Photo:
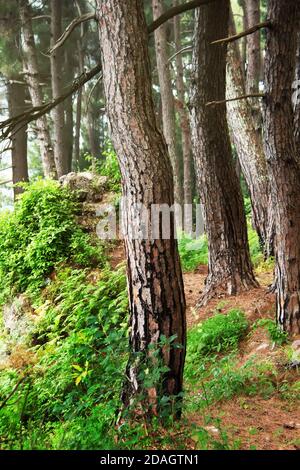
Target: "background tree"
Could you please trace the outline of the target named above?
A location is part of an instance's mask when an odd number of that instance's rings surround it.
[[[212,41],[228,36],[229,4],[228,0],[222,0],[202,7],[196,11],[193,55],[191,96],[190,100],[192,137],[194,158],[199,192],[201,201],[204,205],[206,231],[208,237],[209,257],[208,264],[209,272],[201,302],[205,303],[209,298],[224,291],[230,294],[236,294],[242,290],[251,288],[257,285],[253,273],[248,246],[246,221],[240,185],[234,168],[226,116],[226,105],[214,106],[207,106],[208,102],[225,99],[226,57],[226,48],[218,45],[210,45]]]

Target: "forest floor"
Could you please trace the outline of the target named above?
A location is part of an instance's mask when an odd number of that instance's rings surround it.
[[[218,439],[221,432],[226,436],[226,440],[232,448],[266,450],[300,450],[300,408],[292,397],[289,399],[276,391],[270,396],[239,394],[228,399],[221,400],[208,406],[205,412],[189,412],[185,415],[187,426],[204,426],[212,437]],[[237,296],[227,296],[211,300],[206,307],[198,309],[197,305],[207,274],[207,265],[201,265],[193,272],[183,273],[184,280],[187,310],[187,325],[189,330],[216,313],[226,313],[233,309],[239,309],[243,311],[251,327],[257,320],[269,318],[274,320],[275,308],[275,295],[269,292],[268,288],[272,283],[273,272],[257,272],[256,276],[260,286]],[[237,360],[240,367],[253,358],[259,358],[275,365],[277,372],[271,379],[275,384],[275,390],[280,388],[282,384],[287,384],[287,388],[299,380],[298,371],[283,368],[283,349],[275,346],[269,338],[266,330],[258,328],[248,335],[240,342],[237,354]],[[113,250],[110,261],[113,268],[125,260],[123,246],[119,245]],[[188,438],[185,444],[186,448],[197,448],[197,443]],[[219,422],[220,426],[206,425],[212,423]]]

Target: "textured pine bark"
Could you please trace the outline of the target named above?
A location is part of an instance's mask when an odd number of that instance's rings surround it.
[[[176,84],[178,100],[176,101],[180,122],[182,141],[183,165],[183,196],[184,204],[191,205],[193,201],[192,188],[193,190],[192,177],[192,163],[191,140],[189,117],[188,111],[185,100],[185,88],[182,57],[181,53],[176,55]],[[174,32],[175,48],[177,53],[181,48],[181,24],[180,15],[174,17]],[[192,228],[192,216],[191,211],[186,210],[184,214],[186,226]],[[173,4],[174,6],[178,5],[178,1],[174,0]]]
[[[271,183],[272,194],[274,202],[276,230],[276,258],[277,300],[276,304],[278,324],[285,330],[293,334],[300,333],[300,184],[299,150],[296,146],[293,129],[294,119],[291,96],[296,64],[297,24],[296,19],[299,13],[299,3],[292,0],[270,0],[268,7],[268,16],[272,22],[272,28],[267,31],[265,66],[265,78],[266,96],[263,112],[265,135],[265,147]]]
[[[13,184],[21,182],[28,182],[29,178],[28,175],[27,152],[27,126],[22,126],[24,127],[17,128],[14,133],[11,140],[12,152],[12,166]],[[8,98],[9,116],[13,117],[20,114],[26,110],[25,99],[25,88],[23,84],[18,84],[12,80],[7,84]],[[23,191],[22,188],[14,186],[14,195],[15,199]]]
[[[247,61],[246,84],[246,90],[249,94],[259,92],[259,82],[261,67],[260,33],[260,30],[247,36],[247,45],[246,49]],[[259,23],[260,21],[260,0],[246,0],[245,3],[245,10],[247,27],[249,28]]]
[[[249,189],[252,207],[252,222],[259,236],[266,258],[273,254],[273,248],[275,232],[274,219],[267,166],[261,135],[256,132],[251,106],[248,100],[239,100],[227,102],[227,115],[232,137],[246,182]],[[227,67],[226,98],[228,99],[245,95],[246,91],[239,50],[237,43],[232,43],[228,46],[227,57]],[[235,33],[233,26],[230,35]],[[233,18],[231,18],[231,25],[233,22]]]
[[[58,177],[60,177],[68,172],[65,138],[65,128],[64,103],[61,103],[52,110],[53,120],[53,132],[54,156]],[[51,74],[52,96],[54,100],[63,94],[63,84],[62,80],[63,68],[63,49],[59,48],[51,55],[50,61],[51,67]],[[62,33],[62,2],[59,0],[51,0],[50,4],[51,14],[51,46],[55,44]]]
[[[129,405],[135,397],[144,394],[142,408],[146,414],[156,414],[158,398],[162,395],[176,395],[182,391],[182,381],[185,351],[185,302],[181,269],[176,241],[172,229],[170,239],[131,239],[130,230],[141,226],[142,222],[134,210],[134,204],[142,204],[149,210],[153,204],[173,204],[173,186],[171,165],[165,141],[157,128],[151,86],[147,30],[141,2],[137,0],[97,0],[100,42],[105,92],[112,139],[118,158],[122,175],[122,190],[127,202],[127,211],[123,211],[123,222],[125,237],[130,313],[130,349],[131,353],[127,369],[127,378],[122,397],[125,405]],[[161,334],[169,338],[173,335],[177,336],[176,343],[183,345],[180,349],[163,347],[161,351],[161,358],[168,371],[163,374],[161,384],[145,390],[139,376],[142,368],[141,358],[151,360],[150,345],[157,347]]]
[[[26,74],[25,77],[28,84],[29,92],[33,106],[41,106],[43,103],[43,98],[40,84],[37,58],[34,40],[30,8],[27,0],[19,0],[19,10],[23,39],[22,46],[25,70]],[[38,135],[44,174],[47,177],[57,177],[53,150],[46,116],[41,116],[37,121]]]
[[[204,204],[206,232],[208,237],[209,255],[209,271],[204,292],[200,304],[206,303],[208,299],[225,291],[232,294],[257,286],[253,272],[249,253],[246,222],[240,185],[234,168],[226,116],[226,105],[212,106],[206,106],[207,102],[225,99],[226,58],[226,48],[211,44],[212,41],[228,36],[229,2],[224,0],[199,8],[196,12],[195,34],[191,81],[192,85],[190,98],[193,151],[201,202]]]
[[[172,164],[173,169],[174,185],[175,201],[181,205],[183,198],[180,167],[180,158],[176,148],[176,132],[175,113],[174,100],[170,70],[168,61],[169,57],[167,43],[167,35],[166,24],[162,24],[154,33],[155,40],[156,58],[160,89],[162,109],[162,116],[163,130]],[[163,5],[163,0],[152,0],[153,16],[154,20],[163,14],[164,10]]]
[[[295,80],[293,89],[294,97],[293,95],[294,113],[294,131],[296,143],[298,150],[300,147],[300,19],[298,19],[299,23],[298,22],[297,46],[296,61]]]

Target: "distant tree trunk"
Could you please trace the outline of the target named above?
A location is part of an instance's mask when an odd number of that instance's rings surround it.
[[[133,239],[129,234],[131,228],[141,227],[142,221],[134,212],[134,204],[143,204],[153,222],[150,212],[154,204],[173,204],[173,186],[171,166],[165,141],[157,127],[151,86],[147,30],[142,5],[139,0],[97,0],[100,41],[105,93],[113,143],[117,153],[122,175],[123,195],[126,199],[128,209],[123,215],[128,271],[128,281],[130,313],[130,341],[131,353],[127,369],[127,379],[123,392],[123,400],[126,406],[142,394],[141,413],[156,415],[159,397],[176,395],[182,391],[182,382],[185,352],[185,302],[182,276],[177,246],[173,228],[169,239]],[[152,371],[158,365],[150,347],[160,349],[160,355],[163,365],[168,368],[158,382],[147,388],[142,379],[143,361],[148,360]],[[159,348],[159,342],[163,335],[169,339],[176,334],[175,344],[183,346],[179,348],[164,346]],[[170,221],[174,221],[171,213]]]
[[[154,34],[155,38],[156,60],[159,80],[162,109],[163,130],[172,164],[173,170],[175,201],[181,204],[183,199],[179,156],[176,149],[176,132],[175,111],[171,77],[168,59],[169,57],[167,43],[167,38],[166,23],[156,30]],[[164,12],[163,0],[152,0],[153,16],[154,20]]]
[[[260,40],[260,30],[259,30],[247,36],[247,62],[246,87],[247,93],[254,93],[258,92],[259,86],[259,80],[261,65]],[[249,28],[260,22],[260,0],[247,0],[245,3],[245,10],[247,18],[247,27]]]
[[[247,36],[246,45],[247,66],[246,73],[246,92],[249,94],[259,92],[259,83],[261,67],[260,33],[260,29],[254,33]],[[245,9],[247,28],[249,28],[260,22],[260,0],[247,0],[245,3]],[[251,102],[254,121],[257,132],[261,127],[261,112],[258,100],[252,98]]]
[[[269,171],[275,213],[276,233],[276,260],[277,298],[276,306],[277,312],[277,321],[281,328],[293,334],[300,333],[300,188],[299,150],[296,146],[293,129],[294,119],[291,96],[295,70],[297,37],[297,23],[296,19],[300,8],[299,3],[292,0],[269,0],[268,9],[268,17],[272,22],[272,28],[267,30],[267,37],[265,63],[265,76],[266,98],[264,102],[263,112],[265,135],[265,147]]]
[[[73,96],[71,96],[65,100],[65,109],[64,107],[65,115],[65,131],[66,137],[65,136],[66,159],[66,164],[67,172],[71,171],[72,166],[73,150]],[[74,78],[74,69],[75,71],[74,62],[74,49],[69,45],[65,51],[65,83],[68,84],[72,82]]]
[[[11,142],[12,150],[12,166],[13,184],[21,182],[28,182],[29,180],[28,174],[27,153],[27,127],[23,126],[15,129]],[[7,86],[8,94],[8,100],[9,114],[10,118],[25,111],[26,108],[25,103],[25,90],[24,85],[16,83],[13,80],[9,81]],[[14,196],[15,200],[19,194],[23,192],[22,188],[14,186]]]
[[[19,0],[19,9],[21,25],[23,37],[22,46],[25,69],[29,92],[33,106],[41,106],[43,103],[42,91],[40,85],[38,65],[31,19],[30,8],[27,0]],[[43,116],[37,120],[37,130],[41,153],[44,175],[47,177],[57,177],[53,150],[46,116]]]
[[[191,83],[192,83],[190,100],[193,149],[200,199],[204,205],[206,230],[208,238],[209,258],[208,266],[209,270],[204,292],[200,303],[204,304],[213,296],[226,291],[230,294],[236,294],[243,290],[258,286],[253,274],[249,252],[246,221],[240,185],[235,170],[232,155],[226,116],[226,105],[206,106],[207,102],[225,99],[226,56],[226,48],[218,46],[212,46],[210,42],[228,36],[229,0],[222,0],[199,8],[196,13]]]
[[[179,115],[182,140],[183,162],[183,180],[184,200],[184,204],[187,204],[191,205],[193,201],[192,188],[193,190],[192,179],[192,164],[191,141],[190,127],[188,110],[187,109],[185,99],[185,90],[182,56],[181,54],[177,54],[176,59],[176,83],[178,100],[177,105]],[[181,24],[180,15],[174,17],[174,29],[175,47],[177,53],[181,48]],[[185,225],[192,230],[192,217],[191,213],[188,209],[184,214],[185,220]],[[173,1],[174,6],[178,5],[178,0]]]
[[[239,100],[227,102],[227,116],[233,140],[247,185],[249,189],[252,207],[252,222],[259,236],[266,258],[273,254],[274,233],[275,229],[274,224],[274,214],[272,206],[266,159],[264,152],[262,137],[256,131],[250,105],[248,100]],[[238,46],[235,42],[229,45],[227,55],[227,75],[226,98],[230,99],[245,94],[245,86]],[[233,17],[231,17],[230,24],[231,28],[230,34],[235,34],[235,29],[233,23]]]
[[[81,126],[83,97],[84,89],[80,88],[77,94],[76,111],[75,131],[74,148],[74,167],[77,172],[80,168],[80,138]],[[83,72],[84,68],[83,53],[82,55],[81,41],[78,39],[77,44],[78,61],[79,71],[80,76]]]
[[[64,107],[64,103],[61,103],[54,108],[52,112],[53,118],[53,129],[54,155],[58,178],[69,172],[68,169],[65,140],[65,128]],[[57,98],[63,94],[63,84],[62,80],[63,70],[63,48],[58,48],[51,56],[50,60],[51,66],[51,73],[52,93],[53,99]],[[50,4],[51,14],[51,44],[54,45],[62,33],[62,4],[61,0],[51,0]]]

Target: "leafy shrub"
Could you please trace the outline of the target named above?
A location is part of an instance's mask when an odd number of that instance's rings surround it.
[[[36,298],[35,308],[43,312],[43,317],[38,324],[33,339],[36,364],[25,373],[29,378],[0,412],[0,435],[5,436],[8,448],[21,448],[20,435],[22,435],[22,448],[52,448],[58,445],[74,448],[109,448],[113,441],[109,434],[111,427],[120,405],[119,396],[124,377],[124,369],[127,359],[127,296],[124,270],[114,271],[104,270],[95,284],[88,283],[86,271],[67,268],[59,272],[55,281],[43,293],[40,299]],[[19,379],[18,374],[11,371],[4,371],[0,380],[0,403],[7,397]],[[22,418],[20,421],[20,409],[22,409]],[[91,432],[95,425],[95,435]],[[37,435],[36,429],[41,430]],[[11,423],[8,429],[7,422]]]
[[[209,355],[213,353],[235,348],[237,347],[239,341],[245,333],[248,327],[248,323],[243,312],[237,309],[232,309],[226,314],[217,314],[198,325],[189,332],[189,345],[188,352],[191,362],[201,356]]]
[[[281,330],[278,326],[274,320],[268,319],[260,319],[255,322],[254,326],[254,328],[258,327],[262,327],[266,329],[268,333],[270,340],[274,342],[276,345],[281,346],[286,343],[287,343],[288,339],[288,333]]]
[[[0,215],[0,279],[2,291],[6,288],[6,294],[12,288],[17,291],[24,291],[30,286],[39,287],[57,264],[66,261],[78,263],[85,266],[99,260],[99,251],[91,246],[88,235],[83,232],[76,222],[77,205],[75,195],[71,194],[69,190],[60,186],[58,182],[47,180],[34,182],[33,184],[25,186],[25,191],[16,205],[14,212],[7,212]]]
[[[119,192],[121,183],[121,175],[119,166],[116,154],[110,141],[107,141],[106,145],[106,149],[102,152],[105,159],[104,163],[101,163],[99,170],[100,174],[109,178],[110,189],[114,191]]]
[[[208,248],[206,236],[203,236],[198,239],[193,239],[188,235],[183,233],[180,237],[178,241],[179,252],[182,266],[183,270],[187,272],[195,270],[200,264],[207,264],[208,260]]]

